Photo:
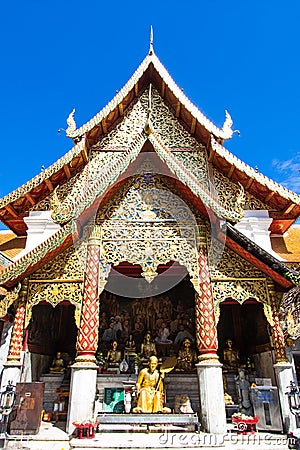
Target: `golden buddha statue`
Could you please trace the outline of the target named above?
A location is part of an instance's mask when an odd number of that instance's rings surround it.
[[[155,344],[151,337],[151,334],[148,330],[141,345],[141,356],[142,360],[147,361],[148,361],[149,357],[155,355],[157,355],[156,345]]]
[[[185,338],[182,344],[182,348],[179,349],[177,361],[177,369],[183,371],[190,371],[194,369],[195,368],[195,364],[197,361],[197,355],[195,349],[191,348],[191,342],[189,338]]]
[[[120,351],[117,349],[118,345],[118,343],[115,339],[112,343],[112,348],[108,351],[106,359],[106,364],[107,368],[119,368],[119,364],[121,363],[121,351]]]
[[[132,334],[130,334],[128,340],[126,341],[125,348],[125,352],[128,354],[136,354],[136,345]]]
[[[65,367],[63,358],[61,356],[61,352],[57,352],[56,358],[54,358],[54,359],[51,366],[49,370],[51,374],[63,374],[65,370]]]
[[[224,349],[223,354],[223,358],[224,368],[237,368],[239,365],[240,360],[239,359],[239,355],[238,350],[233,348],[233,342],[231,338],[228,338],[226,341],[227,347]]]

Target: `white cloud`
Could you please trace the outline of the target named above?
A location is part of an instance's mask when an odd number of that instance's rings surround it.
[[[300,194],[300,153],[296,153],[293,158],[286,160],[281,161],[277,159],[272,160],[272,165],[277,172],[281,174],[281,178],[280,183],[285,187],[299,194]]]

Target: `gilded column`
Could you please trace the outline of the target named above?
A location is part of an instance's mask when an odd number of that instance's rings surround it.
[[[13,328],[9,352],[7,359],[7,364],[11,365],[16,364],[20,364],[21,360],[21,353],[23,345],[24,331],[25,316],[26,308],[27,297],[28,287],[28,280],[24,280],[19,294],[19,301],[15,315]]]
[[[12,330],[9,349],[7,359],[4,365],[2,374],[1,383],[1,389],[2,391],[11,381],[14,385],[21,380],[22,367],[23,361],[21,361],[21,354],[23,342],[24,334],[25,315],[26,307],[27,296],[28,286],[28,281],[24,279],[18,298],[18,305],[15,316],[13,325]]]
[[[77,355],[75,363],[72,366],[70,390],[69,405],[66,430],[70,435],[74,430],[74,422],[82,422],[88,420],[93,420],[96,391],[97,375],[97,368],[95,356],[98,343],[99,303],[99,296],[105,285],[106,281],[104,276],[103,267],[100,260],[101,254],[101,230],[99,226],[95,226],[87,246],[87,255],[86,272],[84,280],[83,305],[82,306],[81,318],[77,341]]]
[[[277,306],[275,296],[271,294],[270,297],[270,302],[272,310],[273,322],[273,326],[271,327],[272,333],[273,343],[275,358],[276,363],[287,363],[288,361],[287,354],[286,354],[284,334],[282,328],[279,318]]]
[[[87,363],[93,365],[96,363],[95,354],[97,350],[98,340],[99,314],[99,297],[100,293],[99,286],[100,262],[100,248],[101,240],[100,233],[97,233],[98,227],[89,239],[87,247],[87,255],[86,272],[84,280],[83,302],[81,314],[81,318],[77,341],[77,352],[76,363]]]
[[[196,326],[196,332],[197,346],[200,353],[199,363],[196,365],[199,383],[199,392],[201,415],[201,422],[204,430],[211,433],[221,434],[226,432],[226,419],[224,397],[222,373],[222,366],[218,360],[217,351],[218,344],[217,337],[217,331],[215,323],[213,294],[205,248],[204,246],[198,256],[198,263],[199,267],[198,286],[195,286],[197,292],[195,298]]]
[[[206,254],[203,249],[198,258],[199,268],[199,288],[195,296],[196,327],[196,332],[197,346],[200,353],[201,354],[200,359],[215,358],[217,359],[217,350],[218,346],[217,335],[217,331],[215,323],[214,305],[212,288]]]
[[[284,336],[278,314],[279,298],[277,302],[276,294],[273,287],[269,285],[268,288],[269,292],[270,304],[272,311],[273,321],[272,332],[272,336],[275,359],[274,369],[278,387],[278,392],[280,401],[284,432],[288,432],[296,427],[295,416],[291,413],[286,392],[287,388],[294,379],[292,364],[288,360],[286,353]]]

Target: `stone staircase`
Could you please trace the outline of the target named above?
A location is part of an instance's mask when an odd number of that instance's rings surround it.
[[[196,412],[200,412],[199,386],[197,373],[182,374],[178,373],[171,373],[165,375],[166,401],[166,405],[172,409],[174,408],[175,400],[175,395],[188,395],[190,399],[192,408]]]
[[[44,374],[40,377],[40,381],[45,383],[44,398],[43,405],[43,409],[47,412],[52,412],[54,409],[54,403],[57,403],[58,398],[57,389],[59,389],[61,385],[63,378],[63,374]]]

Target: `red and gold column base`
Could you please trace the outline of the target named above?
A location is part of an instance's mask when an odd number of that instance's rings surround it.
[[[78,355],[77,356],[75,360],[74,366],[82,366],[93,367],[97,367],[96,363],[96,359],[94,354],[88,353],[82,353]]]
[[[219,358],[217,354],[214,352],[210,352],[212,353],[206,352],[208,353],[202,353],[202,354],[198,356],[198,360],[199,364],[220,364]]]
[[[8,355],[7,360],[4,365],[4,366],[13,367],[21,367],[22,365],[22,364],[19,358],[16,358],[9,356]]]

